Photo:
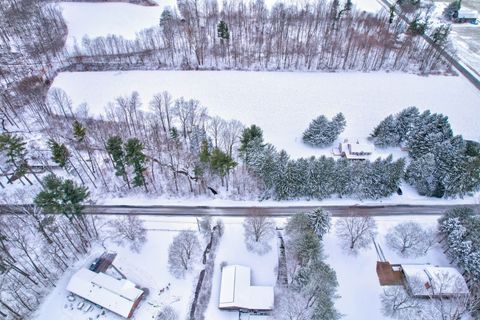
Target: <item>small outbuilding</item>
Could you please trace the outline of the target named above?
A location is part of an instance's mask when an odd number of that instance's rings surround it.
[[[269,311],[273,310],[274,304],[274,288],[270,286],[251,286],[251,270],[249,267],[238,265],[231,265],[223,267],[222,272],[219,305],[220,309],[254,311]]]
[[[105,273],[97,273],[86,268],[82,268],[72,276],[67,286],[67,290],[74,294],[94,303],[119,315],[126,318],[130,318],[144,295],[144,291],[136,287],[134,283],[126,279],[117,279]]]

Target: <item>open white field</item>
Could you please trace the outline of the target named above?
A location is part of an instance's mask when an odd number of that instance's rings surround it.
[[[166,305],[173,307],[181,319],[186,319],[190,306],[199,271],[197,270],[186,275],[185,279],[175,279],[168,270],[168,248],[174,237],[180,230],[191,229],[196,230],[196,218],[143,217],[147,231],[147,241],[139,253],[134,253],[127,247],[122,247],[106,242],[107,249],[119,253],[113,264],[129,279],[141,287],[148,288],[150,292],[146,299],[142,301],[131,319],[141,320],[154,319],[156,314]],[[74,302],[67,301],[68,292],[65,287],[73,274],[82,267],[88,267],[93,260],[103,252],[103,248],[99,246],[93,250],[91,255],[83,259],[65,273],[58,282],[53,290],[47,297],[32,319],[37,320],[50,320],[54,319],[71,320],[97,319],[102,320],[119,320],[125,319],[97,306],[88,312],[77,309],[78,302],[85,301],[77,296]],[[168,283],[172,284],[169,289],[160,294],[160,290],[167,287]]]
[[[62,73],[54,80],[53,87],[63,88],[72,99],[75,106],[87,102],[91,114],[98,115],[102,114],[106,105],[117,97],[129,94],[133,91],[139,91],[144,110],[148,110],[150,101],[153,95],[165,90],[170,92],[174,98],[182,97],[197,99],[208,108],[210,114],[242,121],[245,125],[256,124],[263,128],[266,141],[273,143],[279,149],[284,149],[295,158],[324,154],[330,150],[314,149],[302,143],[301,136],[311,120],[321,114],[331,117],[339,112],[343,112],[347,121],[347,126],[340,138],[366,138],[380,121],[388,115],[399,111],[409,106],[418,106],[421,110],[428,109],[448,115],[455,134],[463,134],[466,139],[478,140],[480,136],[478,129],[480,98],[480,92],[462,77],[446,76],[421,77],[416,75],[399,73],[322,73],[290,72],[188,71],[130,71],[126,72],[108,72]]]
[[[381,310],[381,296],[383,290],[379,283],[376,271],[377,254],[373,246],[367,250],[360,251],[358,255],[351,255],[342,250],[333,227],[329,234],[325,237],[324,248],[326,255],[328,255],[327,262],[333,267],[336,272],[339,284],[338,293],[340,297],[335,304],[337,309],[346,316],[341,319],[350,320],[360,320],[369,319],[373,320],[390,319],[382,315]],[[444,266],[449,266],[448,260],[442,252],[442,248],[436,247],[432,248],[425,257],[407,259],[399,256],[390,250],[385,243],[385,236],[389,229],[402,222],[413,221],[420,223],[425,228],[436,228],[437,221],[438,217],[431,216],[427,217],[423,216],[404,216],[400,217],[379,217],[375,218],[378,229],[378,233],[376,241],[384,251],[386,259],[392,264],[401,263],[429,263],[433,265]],[[333,224],[339,218],[333,218]]]

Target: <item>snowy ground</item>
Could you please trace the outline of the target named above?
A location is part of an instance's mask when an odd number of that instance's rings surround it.
[[[92,115],[104,114],[104,107],[116,97],[129,94],[134,90],[139,92],[143,103],[143,109],[147,110],[152,96],[164,90],[169,91],[175,98],[182,97],[198,99],[208,109],[210,114],[242,121],[245,125],[258,124],[264,131],[265,140],[272,143],[279,149],[285,149],[293,158],[306,157],[313,155],[331,154],[331,148],[321,150],[310,147],[301,142],[301,135],[312,119],[322,114],[330,118],[338,112],[343,112],[347,121],[347,126],[341,138],[355,139],[368,137],[376,125],[386,116],[411,106],[443,113],[448,116],[454,132],[468,139],[479,140],[478,124],[480,120],[478,109],[480,102],[480,92],[462,77],[446,76],[432,76],[426,77],[401,73],[355,73],[279,72],[203,71],[130,71],[126,72],[106,72],[60,73],[52,85],[64,89],[76,105],[86,102]],[[378,154],[383,152],[377,149]]]
[[[128,278],[137,283],[151,288],[151,295],[146,299],[156,305],[170,304],[180,315],[179,319],[185,319],[192,299],[196,274],[191,274],[184,280],[174,279],[167,270],[167,249],[177,231],[184,229],[196,229],[196,218],[176,217],[142,217],[149,231],[147,243],[139,254],[132,253],[127,248],[109,247],[116,250],[119,255],[115,263],[119,265]],[[374,248],[361,251],[356,257],[345,253],[341,248],[333,229],[324,240],[324,251],[328,255],[327,262],[336,270],[339,283],[338,292],[341,297],[336,302],[337,309],[345,315],[344,320],[385,319],[381,312],[380,296],[383,291],[379,284],[375,269],[377,258]],[[276,281],[276,268],[278,260],[278,246],[276,236],[271,241],[272,251],[262,256],[251,253],[245,248],[243,230],[243,218],[221,217],[225,225],[225,231],[218,248],[215,263],[215,271],[212,283],[212,295],[204,318],[219,320],[238,319],[238,313],[218,310],[218,302],[221,274],[220,265],[223,261],[229,264],[242,264],[252,268],[252,284],[274,286]],[[68,294],[65,287],[72,273],[83,265],[88,265],[102,250],[98,247],[94,253],[80,262],[62,277],[55,288],[32,319],[37,320],[63,319],[68,320],[83,320],[89,317],[95,318],[101,311],[97,308],[87,314],[76,309],[79,299],[73,303],[74,311],[70,310],[70,304],[66,298]],[[392,263],[430,263],[434,265],[447,266],[448,262],[440,247],[435,247],[424,257],[413,259],[402,259],[390,250],[384,243],[384,237],[390,228],[401,222],[414,221],[421,223],[423,227],[436,227],[437,216],[375,217],[379,233],[376,240],[383,250],[387,259]],[[143,320],[149,319],[158,309],[143,301],[135,314],[134,319]],[[158,290],[166,286],[168,282],[172,283],[169,294],[157,296]],[[119,318],[108,312],[97,319],[105,320],[118,320]],[[275,219],[277,226],[283,227],[287,219]],[[333,218],[334,224],[337,218]]]
[[[450,37],[453,47],[458,57],[468,66],[475,71],[480,78],[480,24],[476,25],[468,23],[457,24],[453,22]],[[443,17],[443,11],[451,1],[437,0],[435,2],[435,8],[433,14],[435,18],[434,24],[447,23]],[[475,10],[480,11],[480,1],[476,0],[462,0],[462,7]]]
[[[327,261],[336,271],[339,284],[338,294],[342,297],[336,301],[336,308],[345,315],[342,319],[347,320],[362,320],[366,319],[377,320],[386,319],[381,312],[381,304],[380,295],[384,292],[379,283],[376,271],[376,266],[377,256],[374,248],[362,251],[356,256],[350,255],[344,252],[341,248],[334,229],[326,236],[324,243],[324,248],[325,252],[328,256]],[[421,223],[423,227],[431,227],[435,229],[438,217],[412,216],[404,216],[400,217],[387,217],[375,218],[378,228],[379,233],[375,240],[380,245],[384,252],[387,260],[392,263],[430,263],[433,265],[448,266],[448,260],[442,252],[442,248],[436,247],[432,248],[425,257],[410,259],[401,258],[387,247],[384,237],[390,228],[401,222],[412,221]],[[335,223],[336,219],[335,217],[332,222]]]
[[[173,238],[180,230],[193,229],[197,227],[195,218],[144,217],[145,226],[148,230],[148,238],[147,242],[139,254],[132,252],[127,248],[109,244],[107,248],[118,253],[114,263],[129,279],[140,286],[149,288],[150,293],[145,300],[141,302],[132,319],[142,320],[151,319],[164,305],[171,305],[177,312],[180,319],[186,319],[193,296],[198,271],[190,273],[183,279],[176,279],[168,272],[168,248]],[[80,261],[72,268],[67,271],[58,282],[56,287],[47,297],[32,319],[37,320],[50,320],[54,319],[71,320],[97,319],[104,320],[119,320],[124,319],[108,311],[102,316],[102,310],[98,307],[87,313],[82,310],[77,310],[77,304],[82,301],[79,297],[72,303],[67,300],[68,293],[65,288],[72,274],[82,267],[88,267],[95,257],[100,255],[103,250],[100,246],[93,250],[91,255]],[[171,282],[170,289],[159,295],[159,290],[166,287]]]
[[[236,264],[247,266],[251,268],[251,285],[275,286],[277,275],[276,270],[278,259],[278,245],[276,236],[272,238],[271,243],[272,250],[268,253],[262,256],[252,253],[247,250],[244,242],[243,225],[243,218],[222,218],[225,225],[225,231],[218,248],[215,263],[215,270],[212,282],[212,293],[209,305],[205,315],[205,319],[226,320],[238,320],[238,312],[228,311],[223,311],[218,309],[221,274],[220,264],[224,262],[229,265]]]

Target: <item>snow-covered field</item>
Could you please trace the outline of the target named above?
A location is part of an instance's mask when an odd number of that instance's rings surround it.
[[[446,76],[432,76],[426,77],[401,73],[355,73],[279,72],[204,71],[130,71],[126,72],[109,72],[61,73],[56,78],[52,86],[64,89],[76,105],[86,102],[92,115],[102,114],[106,105],[117,97],[129,94],[134,90],[139,92],[143,105],[143,109],[148,110],[150,101],[153,95],[165,90],[170,92],[174,98],[182,97],[197,99],[208,108],[210,114],[242,121],[245,125],[258,124],[264,131],[265,140],[272,143],[279,149],[284,149],[294,158],[331,153],[331,149],[321,150],[312,148],[302,143],[301,135],[312,119],[322,114],[331,117],[339,112],[343,112],[347,121],[347,126],[340,139],[348,138],[351,140],[368,137],[376,125],[389,114],[395,113],[409,106],[418,106],[421,110],[428,109],[448,115],[455,134],[463,134],[466,139],[480,140],[478,125],[480,121],[478,110],[480,103],[480,92],[462,77]]]
[[[168,248],[174,237],[180,230],[191,229],[196,230],[197,224],[195,218],[144,217],[145,225],[148,231],[147,242],[139,253],[134,253],[127,247],[121,247],[111,244],[107,244],[107,249],[119,253],[114,263],[128,279],[143,287],[149,288],[150,292],[146,299],[141,302],[132,319],[141,320],[151,319],[166,305],[172,306],[178,314],[180,319],[186,319],[193,296],[198,271],[188,273],[184,279],[175,279],[168,270]],[[77,310],[77,305],[82,299],[78,298],[72,303],[67,300],[68,293],[65,288],[71,276],[82,267],[88,267],[91,262],[103,252],[103,248],[98,247],[93,250],[91,255],[80,261],[66,272],[58,282],[56,287],[47,297],[32,319],[37,320],[82,320],[89,319],[112,320],[119,320],[124,319],[110,312],[102,314],[102,310],[98,307],[87,313],[82,310]],[[159,294],[160,289],[167,287],[168,283],[172,283],[169,290]]]
[[[326,237],[324,243],[324,248],[325,252],[328,256],[327,261],[336,271],[339,284],[338,293],[340,297],[336,302],[336,308],[345,315],[342,319],[347,320],[361,320],[368,319],[375,320],[388,319],[381,312],[381,302],[380,297],[383,292],[376,273],[376,267],[377,255],[373,245],[370,249],[361,251],[356,256],[345,253],[341,248],[333,227],[330,232]],[[397,217],[393,216],[391,217],[379,217],[375,218],[378,229],[378,234],[376,241],[384,251],[386,259],[392,263],[430,263],[433,265],[448,266],[448,260],[442,252],[442,248],[436,247],[432,248],[425,257],[410,259],[401,258],[387,247],[384,238],[389,229],[399,223],[409,221],[414,221],[420,223],[425,228],[435,228],[438,217],[432,216],[407,216]],[[333,218],[333,224],[339,218]]]

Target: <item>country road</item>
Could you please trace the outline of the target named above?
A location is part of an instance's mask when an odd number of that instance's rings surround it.
[[[257,207],[235,206],[167,206],[130,206],[126,205],[118,206],[87,206],[84,212],[88,214],[109,215],[124,215],[128,214],[137,215],[185,216],[200,216],[204,215],[221,216],[245,216],[254,210],[261,214],[275,217],[288,216],[296,213],[309,211],[319,206],[265,206]],[[322,207],[331,212],[333,216],[342,216],[351,214],[379,216],[410,215],[438,215],[450,208],[457,207],[460,205],[398,205],[348,206],[326,205]],[[473,208],[478,208],[478,205],[463,205]],[[0,207],[0,212],[3,212],[2,207]]]

